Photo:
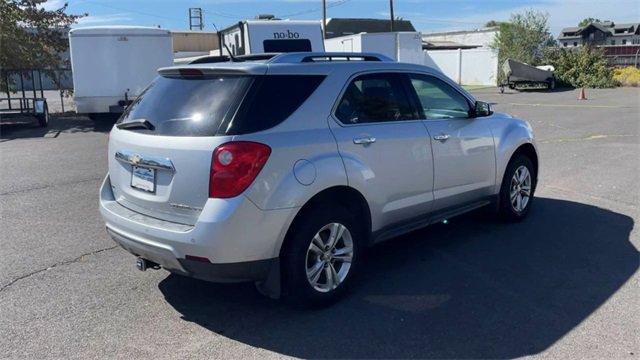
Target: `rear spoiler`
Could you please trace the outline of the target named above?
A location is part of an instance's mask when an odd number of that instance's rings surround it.
[[[274,57],[280,53],[258,53],[260,54],[237,55],[233,57],[233,58],[227,55],[213,55],[203,56],[196,59],[188,63],[190,64],[218,63],[234,61],[232,62],[258,61],[268,60]]]
[[[244,66],[240,67],[232,66],[224,66],[224,64],[220,64],[214,67],[208,67],[187,65],[161,68],[157,70],[159,74],[164,77],[204,77],[226,75],[262,75],[266,73],[267,67],[263,65],[261,66]]]

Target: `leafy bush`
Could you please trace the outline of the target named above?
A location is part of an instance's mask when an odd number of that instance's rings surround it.
[[[640,69],[633,66],[629,66],[624,68],[615,68],[613,76],[614,80],[619,83],[623,86],[633,86],[635,87],[640,86]]]
[[[603,88],[616,86],[617,82],[613,78],[613,69],[609,67],[606,59],[603,50],[586,46],[580,46],[582,47],[569,49],[565,48],[551,48],[546,50],[544,58],[545,63],[555,66],[555,76],[559,84],[577,87]]]

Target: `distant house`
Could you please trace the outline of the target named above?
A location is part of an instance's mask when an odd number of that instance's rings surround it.
[[[603,22],[593,22],[581,27],[570,27],[562,29],[558,41],[562,47],[572,47],[581,46],[587,44],[597,46],[614,45],[612,46],[625,45],[640,45],[640,23],[634,23],[616,24],[610,20]]]
[[[610,65],[619,66],[639,65],[637,55],[640,51],[640,23],[634,23],[616,24],[611,21],[605,21],[603,22],[593,22],[581,27],[570,27],[562,29],[558,40],[559,46],[567,48],[574,48],[586,45],[596,46],[603,49]]]
[[[326,26],[326,39],[348,35],[352,35],[360,33],[372,33],[387,32],[391,31],[391,21],[384,19],[358,18],[328,18]],[[408,31],[412,32],[416,31],[410,21],[406,20],[394,20],[394,31]]]

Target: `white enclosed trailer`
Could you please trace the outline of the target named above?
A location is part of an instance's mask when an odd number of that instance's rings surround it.
[[[306,51],[323,52],[324,48],[321,21],[264,20],[245,20],[222,30],[218,33],[219,39],[219,55],[228,55],[229,50],[234,55],[242,55],[264,53],[297,52]]]
[[[172,39],[170,31],[156,28],[124,26],[108,26],[106,27],[89,27],[72,29],[69,34],[71,61],[73,74],[74,98],[77,112],[91,114],[122,112],[127,105],[140,94],[157,75],[156,70],[161,67],[171,66],[173,61]]]
[[[422,41],[420,32],[385,32],[383,33],[362,33],[333,38],[325,40],[325,47],[327,52],[367,52],[380,53],[400,62],[420,64],[424,64],[424,56],[422,48]]]

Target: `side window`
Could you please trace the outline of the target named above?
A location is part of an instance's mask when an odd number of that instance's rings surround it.
[[[271,128],[281,123],[294,113],[312,94],[324,79],[322,75],[266,75],[264,76],[256,76],[254,81],[241,104],[232,122],[223,124],[218,132],[228,135],[246,134]]]
[[[415,119],[408,97],[403,87],[403,75],[392,73],[381,73],[377,74],[368,74],[356,77],[348,86],[337,108],[335,115],[343,124],[350,124],[384,122]]]
[[[443,81],[434,77],[426,75],[412,74],[410,76],[412,85],[420,102],[423,112],[427,119],[469,118],[470,105],[466,98],[455,89]]]

